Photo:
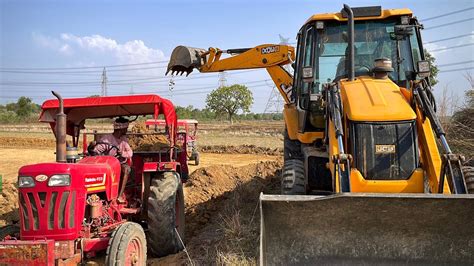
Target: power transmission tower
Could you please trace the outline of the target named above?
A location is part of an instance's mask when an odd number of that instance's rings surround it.
[[[264,114],[269,114],[282,113],[283,108],[284,104],[281,96],[279,92],[275,86],[274,85],[272,86],[268,86],[272,88],[272,89],[268,100],[264,111]],[[288,45],[289,43],[289,39],[291,38],[285,38],[280,34],[279,33],[280,43],[282,45]],[[284,67],[287,72],[292,73],[292,69],[289,65],[285,65]]]
[[[104,66],[102,76],[102,81],[101,86],[102,84],[101,96],[107,96],[107,80],[106,69]]]
[[[264,114],[275,114],[282,113],[283,108],[284,104],[281,96],[279,92],[275,86],[273,86],[268,100],[264,111]]]
[[[279,35],[280,43],[278,44],[285,45],[289,45],[289,42],[290,38],[287,38],[283,37],[280,33]],[[290,65],[286,65],[282,67],[289,73],[293,74],[293,70],[291,66]]]
[[[223,72],[219,72],[219,88],[227,86],[226,85],[227,80],[226,76],[226,73],[222,71]]]

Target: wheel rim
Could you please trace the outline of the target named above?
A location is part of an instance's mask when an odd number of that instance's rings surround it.
[[[133,238],[129,243],[125,254],[126,256],[126,261],[125,265],[142,265],[143,257],[143,247],[141,241],[137,238]]]

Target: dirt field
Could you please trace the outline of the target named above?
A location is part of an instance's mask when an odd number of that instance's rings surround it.
[[[189,165],[192,173],[184,188],[186,207],[186,245],[190,258],[184,252],[159,259],[149,258],[149,265],[207,265],[211,264],[226,265],[253,265],[257,264],[259,223],[258,198],[260,192],[272,193],[278,191],[281,162],[281,126],[273,123],[269,127],[263,126],[252,132],[253,125],[229,126],[225,127],[211,124],[199,132],[199,143],[201,154],[199,166],[194,166],[192,161]],[[3,192],[0,196],[0,226],[18,220],[18,212],[16,181],[18,169],[23,165],[55,160],[54,139],[48,132],[48,128],[32,128],[19,126],[10,130],[0,125],[0,173],[3,177],[4,185]],[[100,258],[90,264],[101,264]]]

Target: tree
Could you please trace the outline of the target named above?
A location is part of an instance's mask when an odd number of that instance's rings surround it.
[[[224,86],[212,91],[207,97],[206,102],[208,108],[216,113],[216,114],[221,115],[227,114],[230,122],[232,125],[234,115],[240,110],[245,113],[250,112],[250,107],[253,102],[253,98],[252,93],[246,86],[237,84],[230,86]]]
[[[452,145],[454,152],[462,154],[466,156],[466,165],[474,166],[474,79],[473,75],[468,73],[464,76],[470,84],[471,88],[465,92],[465,105],[453,114],[450,126],[447,133]]]
[[[429,53],[426,49],[424,49],[425,59],[425,60],[429,61],[430,65],[431,65],[430,74],[429,80],[432,87],[438,83],[437,76],[439,70],[435,63],[436,59],[436,58]]]
[[[17,102],[16,114],[20,117],[26,117],[30,115],[30,114],[34,112],[34,104],[30,98],[23,96],[19,98]]]

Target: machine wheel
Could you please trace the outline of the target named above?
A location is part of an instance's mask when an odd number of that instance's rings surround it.
[[[284,134],[284,160],[298,159],[302,158],[301,149],[301,143],[297,140],[291,140],[289,137],[287,129],[285,127]]]
[[[20,227],[17,225],[7,225],[5,226],[0,228],[0,241],[2,241],[6,236],[10,236],[17,239],[20,239]]]
[[[304,165],[302,161],[297,159],[285,160],[282,173],[281,192],[284,195],[306,195],[306,180],[305,176]]]
[[[468,194],[474,194],[474,167],[468,166],[466,166],[462,168],[466,184],[466,186]]]
[[[114,230],[109,241],[106,253],[106,265],[114,266],[131,265],[146,265],[147,254],[146,239],[143,229],[139,224],[131,222],[126,222]]]
[[[183,189],[178,174],[174,172],[165,172],[160,176],[151,180],[150,193],[148,199],[148,245],[150,252],[153,256],[160,257],[176,253],[184,248],[175,231],[175,228],[184,243],[184,229],[185,223],[184,218],[184,198]]]
[[[194,158],[195,156],[194,162],[195,160],[195,164],[196,166],[199,165],[200,160],[200,156],[198,152],[196,152]]]

